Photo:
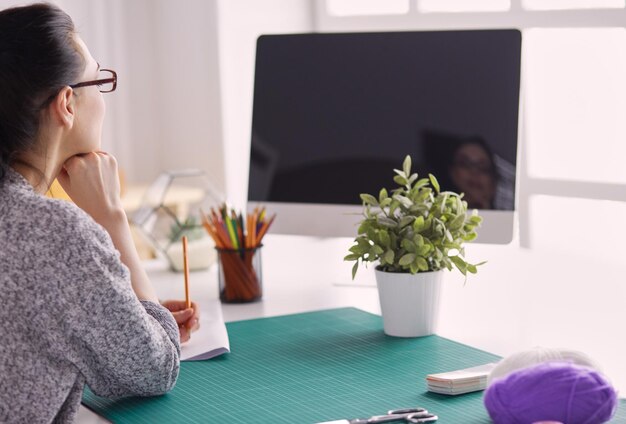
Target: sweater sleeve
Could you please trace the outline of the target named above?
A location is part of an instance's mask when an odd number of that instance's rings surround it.
[[[55,258],[55,278],[50,283],[57,285],[58,297],[49,299],[47,306],[50,310],[51,320],[56,322],[51,331],[45,332],[52,347],[50,354],[57,355],[60,360],[70,361],[84,377],[87,384],[96,395],[113,398],[128,396],[148,396],[162,394],[170,390],[174,385],[178,376],[180,351],[178,327],[171,313],[161,305],[146,301],[139,301],[132,290],[128,268],[121,262],[119,253],[114,247],[108,233],[81,211],[76,210],[72,229],[64,231],[63,246],[59,246],[51,256]]]

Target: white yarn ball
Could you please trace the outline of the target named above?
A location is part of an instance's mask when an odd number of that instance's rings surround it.
[[[541,363],[550,362],[568,362],[579,365],[590,367],[600,372],[602,372],[598,365],[589,356],[582,352],[568,349],[563,349],[536,347],[529,350],[515,353],[501,360],[491,372],[486,383],[489,385],[495,380],[504,377],[517,370]]]

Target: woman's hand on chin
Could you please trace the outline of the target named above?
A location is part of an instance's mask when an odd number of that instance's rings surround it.
[[[92,216],[94,220],[106,228],[107,224],[125,217],[120,198],[120,186],[117,162],[113,156],[103,151],[98,151],[73,156],[66,160],[57,178],[60,184],[76,205]]]

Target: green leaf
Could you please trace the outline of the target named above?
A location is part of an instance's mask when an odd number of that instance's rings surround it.
[[[401,266],[405,266],[410,264],[415,261],[416,255],[413,253],[408,253],[406,254],[400,258],[399,263]]]
[[[416,274],[419,270],[419,269],[416,263],[414,262],[413,261],[410,265],[410,270],[411,274]]]
[[[406,177],[400,175],[396,175],[395,177],[394,175],[394,181],[398,184],[402,186],[406,186],[408,182]]]
[[[467,264],[467,271],[473,274],[475,274],[477,273],[477,269],[475,265],[469,264]]]
[[[471,224],[478,225],[482,222],[482,217],[476,215],[472,215],[468,220]]]
[[[461,215],[465,216],[466,210],[466,209],[464,206],[464,205],[459,196],[455,196],[457,205],[456,206],[457,209],[456,212]]]
[[[390,240],[389,233],[385,230],[380,230],[378,235],[380,240],[380,243],[384,246],[388,248],[390,245]]]
[[[477,238],[477,233],[475,232],[471,232],[462,236],[462,239],[467,242],[472,241]]]
[[[364,204],[368,205],[377,206],[378,206],[378,202],[376,198],[369,194],[363,193],[359,195]]]
[[[452,231],[457,231],[463,226],[466,217],[464,213],[460,213],[459,215],[455,216],[452,220],[448,225],[449,229]]]
[[[425,221],[423,216],[418,216],[413,223],[413,227],[414,231],[419,232],[424,228]]]
[[[395,194],[393,197],[393,199],[397,201],[403,206],[406,208],[410,208],[413,204],[413,201],[412,201],[408,198],[404,196]]]
[[[414,202],[419,203],[425,202],[428,199],[432,192],[432,189],[426,187],[421,189],[420,190],[419,194]]]
[[[427,178],[423,178],[418,180],[414,187],[417,188],[421,188],[428,185],[429,183],[429,179]]]
[[[410,252],[414,253],[418,250],[417,249],[415,245],[411,240],[407,239],[403,239],[401,243],[401,247],[407,251]]]
[[[388,194],[386,189],[384,188],[382,188],[379,193],[379,200],[381,204],[385,199],[389,198],[388,197]]]
[[[438,194],[440,191],[440,187],[438,182],[435,176],[434,175],[429,173],[429,177],[431,184],[435,189],[435,190]]]
[[[384,249],[381,247],[377,245],[375,245],[370,249],[369,254],[372,256],[378,256],[384,253]]]
[[[418,174],[414,173],[408,179],[408,185],[409,185],[413,184],[418,177]]]
[[[418,256],[416,259],[416,263],[420,271],[428,271],[428,262],[422,257]]]
[[[390,264],[393,264],[395,257],[394,251],[392,250],[388,250],[384,253],[383,257],[386,262]]]
[[[398,224],[395,220],[388,218],[384,216],[378,216],[377,218],[377,222],[382,226],[388,228],[396,228]]]
[[[442,198],[441,203],[440,211],[442,215],[446,212],[446,203],[448,198],[448,194],[446,193],[444,193]]]
[[[392,202],[392,198],[388,197],[384,199],[380,202],[380,207],[383,208],[388,207]]]
[[[352,279],[354,280],[355,277],[358,269],[359,262],[357,261],[352,268]]]
[[[409,176],[411,173],[411,159],[410,155],[407,155],[404,160],[403,163],[403,170],[406,176]]]
[[[416,217],[410,216],[405,216],[401,218],[399,222],[399,227],[402,228],[412,223],[415,218]]]
[[[359,255],[363,254],[368,250],[364,250],[360,245],[354,245],[349,248],[349,251],[355,254]]]
[[[351,261],[356,260],[361,256],[357,254],[352,253],[354,254],[350,254],[344,257],[344,261]]]
[[[364,235],[357,238],[356,241],[361,248],[364,249],[364,252],[368,251],[371,245],[371,243],[369,239],[365,236]]]
[[[407,174],[403,171],[396,169],[392,170],[399,176],[406,178],[408,178],[408,174]]]
[[[450,259],[463,275],[466,275],[467,265],[465,261],[461,258],[458,256],[451,256]]]
[[[426,244],[418,248],[417,253],[421,256],[426,256],[431,250],[432,249],[430,245]]]

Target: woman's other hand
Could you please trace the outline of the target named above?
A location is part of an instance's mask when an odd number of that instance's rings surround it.
[[[186,308],[186,302],[183,300],[167,300],[160,303],[171,312],[179,326],[180,338],[181,343],[187,342],[191,337],[191,333],[195,331],[199,328],[199,319],[200,313],[197,305],[195,302],[191,302],[191,308]]]

